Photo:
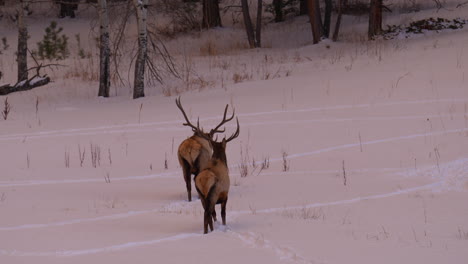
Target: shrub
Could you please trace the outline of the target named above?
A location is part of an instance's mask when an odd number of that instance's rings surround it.
[[[60,35],[63,29],[62,27],[57,27],[57,22],[52,21],[49,27],[45,28],[45,34],[42,41],[37,43],[38,49],[37,54],[40,59],[59,60],[63,60],[69,56],[68,43],[68,38],[65,34]]]

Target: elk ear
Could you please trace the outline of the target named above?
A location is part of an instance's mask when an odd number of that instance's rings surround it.
[[[222,146],[225,150],[226,148],[227,142],[226,138],[223,138],[222,143],[221,141],[222,144]]]

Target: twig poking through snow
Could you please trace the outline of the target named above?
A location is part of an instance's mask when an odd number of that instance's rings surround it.
[[[342,163],[343,177],[343,183],[345,187],[347,184],[347,179],[345,167],[345,162],[343,159]]]
[[[9,113],[11,109],[11,106],[8,101],[8,97],[6,97],[4,103],[4,110],[2,111],[2,115],[4,120],[7,120]]]
[[[357,136],[359,136],[360,148],[360,152],[363,152],[362,143],[361,135],[359,131],[359,135]]]
[[[283,170],[284,172],[289,171],[290,165],[288,160],[287,159],[288,155],[286,151],[283,150],[282,152],[283,166]]]
[[[140,123],[141,119],[141,113],[143,105],[143,103],[141,103],[139,109],[138,123]]]

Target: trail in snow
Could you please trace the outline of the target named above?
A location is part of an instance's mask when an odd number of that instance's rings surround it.
[[[382,139],[362,142],[353,143],[324,148],[312,151],[287,155],[287,158],[291,159],[320,154],[337,150],[358,147],[362,145],[369,145],[382,143],[386,143],[394,141],[413,139],[415,138],[440,135],[467,132],[468,128],[463,128],[461,129],[456,129],[426,133],[416,134]],[[77,179],[75,180],[42,180],[18,182],[0,182],[0,187],[25,186],[53,184],[79,183],[96,182],[101,182],[103,179]],[[141,176],[133,176],[116,178],[112,179],[116,181],[139,180],[150,179],[173,176],[179,172],[170,172],[166,173]],[[270,162],[278,162],[284,159],[279,157],[270,159]],[[237,168],[239,164],[230,165],[230,168]],[[261,164],[261,161],[257,161],[256,164]]]
[[[320,203],[315,203],[297,206],[283,207],[262,209],[256,210],[256,213],[272,213],[281,212],[285,210],[322,207],[325,206],[342,205],[354,203],[366,200],[380,199],[422,190],[437,190],[435,191],[458,189],[468,180],[468,158],[462,158],[457,160],[416,170],[412,169],[401,172],[397,172],[398,175],[409,177],[420,176],[430,176],[438,181],[427,185],[405,189],[383,194],[379,194],[361,197],[357,197],[352,199]],[[43,224],[28,224],[16,226],[4,227],[0,227],[0,231],[11,231],[28,229],[53,227],[92,222],[101,221],[114,220],[151,213],[177,213],[189,210],[198,204],[197,202],[188,203],[185,201],[178,201],[168,204],[161,208],[128,212],[92,218],[74,219],[65,221]],[[229,214],[233,217],[251,213],[251,211],[231,211]],[[314,171],[299,171],[295,172],[288,172],[288,174],[303,174],[314,173]],[[387,171],[392,169],[380,169]],[[326,172],[335,172],[333,171],[323,171]],[[276,174],[285,174],[283,173],[273,173]],[[361,170],[365,172],[370,170]],[[373,169],[369,171],[377,171]]]
[[[9,187],[30,186],[43,185],[66,184],[89,183],[100,182],[104,182],[104,179],[89,178],[87,179],[78,179],[56,180],[39,180],[17,181],[13,181],[5,182],[7,181],[0,182],[0,187]],[[112,178],[112,181],[120,181],[141,180],[145,180],[159,178],[174,178],[175,174],[180,174],[180,172],[168,172],[166,173],[162,173],[146,175],[138,176],[118,177]]]
[[[10,251],[6,250],[0,250],[0,255],[16,256],[21,257],[48,257],[52,256],[57,257],[67,257],[87,255],[109,252],[112,252],[130,249],[138,247],[147,246],[153,245],[165,242],[171,242],[189,238],[198,237],[202,237],[202,234],[192,233],[183,233],[177,235],[151,240],[143,241],[131,242],[99,248],[95,248],[78,250],[62,250],[43,252],[25,252],[14,250]]]
[[[154,209],[137,211],[132,211],[125,213],[111,215],[93,218],[75,219],[66,221],[43,224],[27,224],[18,226],[4,227],[0,227],[0,231],[11,231],[29,229],[54,227],[68,225],[92,222],[108,220],[113,220],[151,213],[178,213],[194,206],[199,206],[199,204],[194,202],[188,203],[184,201],[173,203],[158,209]],[[254,211],[257,213],[272,213],[281,212],[285,210],[297,209],[322,207],[326,206],[343,205],[355,203],[362,201],[369,200],[381,199],[417,191],[434,189],[443,185],[443,180],[437,182],[421,186],[405,189],[398,190],[393,192],[381,194],[366,196],[343,200],[328,202],[315,203],[297,206],[282,207],[274,208],[261,209]],[[243,210],[241,211],[230,211],[229,215],[234,218],[241,215],[251,214],[252,210]]]
[[[165,127],[158,126],[176,125],[183,123],[183,120],[176,120],[174,121],[166,121],[143,123],[126,124],[120,125],[101,126],[92,128],[83,128],[43,131],[30,133],[8,134],[0,136],[0,142],[5,141],[31,139],[47,138],[52,137],[80,136],[113,133],[128,133],[160,131],[172,131],[185,130],[187,129],[179,126]],[[393,102],[378,104],[368,104],[346,105],[326,107],[308,108],[292,110],[281,110],[238,114],[237,117],[247,117],[269,115],[290,113],[313,112],[331,110],[340,110],[354,108],[363,108],[400,105],[438,103],[449,102],[453,103],[458,102],[466,102],[468,99],[443,99],[439,100],[432,100],[410,101]],[[333,119],[312,119],[296,121],[256,122],[244,123],[248,126],[276,124],[285,124],[309,122],[323,122],[362,121],[394,120],[405,119],[415,119],[441,117],[453,117],[454,115],[417,115],[413,116],[379,117],[337,118]],[[200,121],[218,120],[222,116],[211,116],[213,117],[201,118]],[[157,126],[154,128],[143,128],[143,127]]]
[[[87,255],[124,250],[132,248],[179,240],[196,237],[202,237],[202,234],[192,233],[184,233],[176,235],[152,240],[129,242],[121,244],[97,248],[74,250],[61,250],[45,252],[24,252],[16,250],[0,250],[0,255],[27,257],[44,257],[48,256],[65,257]],[[354,203],[367,200],[381,199],[422,190],[429,190],[441,185],[442,181],[417,187],[399,190],[398,191],[382,194],[360,197],[344,200],[330,202],[316,203],[306,205],[264,209],[258,210],[255,213],[272,213],[281,212],[285,210],[320,207],[328,206],[343,205]],[[58,226],[96,221],[109,220],[127,217],[153,212],[158,212],[160,209],[125,213],[121,214],[89,219],[77,219],[64,222],[46,224],[26,225],[16,227],[0,228],[0,231],[8,231],[32,228],[41,228]],[[291,259],[295,259],[301,263],[310,263],[306,259],[294,253],[294,251],[272,245],[271,242],[266,241],[261,246],[265,248],[269,248],[276,252],[281,258]],[[253,235],[232,232],[248,245],[255,245],[251,241]],[[233,211],[229,213],[232,220],[241,215],[247,215],[253,213],[250,211]],[[168,212],[165,208],[164,212]]]
[[[451,190],[447,188],[447,183],[452,183],[453,179],[460,179],[465,182],[468,178],[468,172],[464,171],[468,163],[468,157],[437,166],[433,166],[419,170],[418,171],[427,175],[433,175],[440,180],[430,184],[394,191],[386,193],[357,197],[350,199],[327,202],[314,203],[303,205],[260,209],[255,211],[256,214],[263,214],[278,213],[287,210],[304,209],[344,205],[361,202],[361,201],[382,199],[414,192],[428,190]],[[129,242],[121,244],[97,248],[74,250],[67,250],[48,252],[24,252],[16,250],[0,250],[0,255],[17,256],[56,256],[60,257],[85,255],[124,250],[132,248],[185,239],[195,237],[200,237],[204,235],[193,233],[184,233],[164,238],[160,238],[152,240]],[[1,227],[0,231],[11,231],[35,228],[45,228],[98,221],[105,221],[119,219],[150,213],[180,213],[181,210],[185,210],[195,207],[197,203],[188,203],[184,201],[171,203],[160,209],[156,209],[137,211],[132,211],[125,213],[86,219],[77,219],[61,222],[42,224],[36,224],[24,225],[13,227]],[[259,244],[252,242],[255,237],[255,234],[248,232],[241,233],[232,231],[227,228],[227,233],[237,237],[244,243],[248,245],[272,250],[279,258],[301,263],[309,263],[310,261],[300,256],[292,249],[275,245],[267,240]],[[243,210],[239,211],[229,211],[230,220],[234,222],[237,217],[252,214],[251,210]],[[412,172],[408,171],[405,175],[412,176]]]
[[[279,259],[295,263],[306,263],[308,264],[315,263],[315,261],[308,260],[308,259],[300,255],[297,251],[290,247],[282,246],[272,242],[261,235],[257,234],[253,232],[235,232],[231,230],[227,230],[228,234],[238,239],[243,243],[251,247],[256,248],[261,248],[269,250],[273,252]]]

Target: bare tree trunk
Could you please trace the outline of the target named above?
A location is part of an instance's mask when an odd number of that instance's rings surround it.
[[[242,0],[241,3],[242,3],[242,7],[243,17],[247,35],[248,40],[250,48],[255,48],[255,38],[254,31],[252,23],[250,16],[248,4],[248,0]]]
[[[320,40],[322,35],[321,28],[321,24],[320,11],[319,7],[318,0],[308,0],[308,4],[309,18],[311,25],[312,32],[313,38],[313,44],[317,44]]]
[[[325,11],[323,27],[323,36],[327,38],[329,38],[331,25],[332,4],[332,0],[325,0]]]
[[[256,31],[256,46],[257,48],[261,47],[261,34],[262,20],[263,6],[263,2],[262,0],[258,0],[257,10],[257,14]]]
[[[333,35],[332,39],[333,41],[337,41],[338,39],[339,30],[341,25],[342,14],[344,2],[344,0],[339,0],[338,3],[338,11],[337,18]]]
[[[109,24],[107,6],[107,0],[99,0],[99,9],[100,31],[100,79],[98,96],[109,97],[110,95],[110,58],[109,35]]]
[[[203,0],[203,14],[202,27],[205,28],[222,27],[220,12],[219,7],[219,0]]]
[[[17,52],[18,74],[17,78],[18,82],[29,79],[28,78],[27,54],[28,47],[27,42],[28,36],[28,32],[27,25],[25,21],[25,9],[28,3],[28,0],[20,0],[18,7],[18,45]]]
[[[137,58],[135,64],[135,69],[134,86],[133,97],[134,99],[146,96],[144,95],[144,85],[145,65],[147,57],[147,14],[148,0],[133,0],[136,10],[137,16],[138,38],[138,45]]]
[[[275,21],[276,23],[285,21],[284,20],[283,11],[283,1],[281,0],[273,0],[272,4],[273,6],[275,17]]]
[[[383,6],[382,0],[371,0],[370,5],[369,18],[369,22],[368,35],[369,39],[373,39],[375,35],[380,35],[382,32],[382,4]]]

